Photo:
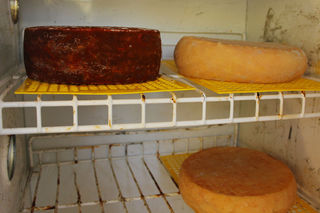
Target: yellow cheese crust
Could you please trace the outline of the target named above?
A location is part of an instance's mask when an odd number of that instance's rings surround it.
[[[295,203],[296,193],[296,184],[294,176],[288,167],[281,162],[261,152],[243,148],[218,147],[199,152],[192,155],[184,161],[180,171],[179,182],[179,187],[184,200],[189,205],[198,213],[287,213],[291,206]]]
[[[188,36],[181,39],[176,46],[174,54],[175,62],[178,68],[179,73],[189,77],[215,80],[235,82],[252,83],[274,83],[287,82],[298,78],[307,70],[307,58],[305,54],[301,49],[274,43],[252,42],[214,39],[199,37]]]

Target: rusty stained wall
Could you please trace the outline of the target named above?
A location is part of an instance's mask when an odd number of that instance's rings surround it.
[[[286,0],[282,1],[270,0],[248,0],[247,29],[247,39],[253,41],[260,41],[277,42],[296,46],[301,48],[307,53],[309,64],[309,68],[308,73],[315,73],[320,74],[320,2],[316,0]]]
[[[314,198],[316,202],[320,203],[320,122],[320,118],[316,118],[312,119],[291,120],[281,121],[274,121],[254,123],[241,124],[239,130],[239,146],[251,148],[265,152],[278,159],[281,160],[289,166],[295,175],[297,182],[302,188],[308,196]],[[320,99],[308,102],[307,107],[308,109],[320,112]],[[296,104],[292,102],[284,107],[286,111],[297,111],[301,106],[300,101],[296,100]],[[279,108],[276,102],[272,103],[269,103],[270,107],[259,108],[264,113],[270,111],[276,112],[271,108]],[[254,111],[253,106],[250,110],[250,106],[243,105],[241,111]]]
[[[241,124],[240,127],[239,141],[241,146],[251,147],[271,154],[273,156],[285,162],[293,171],[296,177],[297,181],[309,195],[320,203],[320,118],[315,118],[311,119],[307,119]],[[253,41],[261,41],[278,42],[301,47],[307,54],[311,68],[308,72],[315,73],[320,71],[317,68],[320,57],[320,2],[317,0],[285,0],[281,1],[271,0],[248,0],[247,29],[247,39]],[[301,108],[301,101],[296,100],[292,100],[284,104],[284,111],[288,113],[299,113]],[[307,112],[320,112],[320,99],[314,99],[307,102],[306,108]],[[261,113],[266,114],[279,111],[277,104],[276,102],[266,104],[260,109]],[[254,111],[254,107],[243,104],[241,110],[247,112]]]

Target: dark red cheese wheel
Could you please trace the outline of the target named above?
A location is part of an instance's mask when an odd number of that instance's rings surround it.
[[[161,59],[161,45],[160,32],[157,30],[135,28],[113,27],[43,27],[33,27],[25,29],[24,40],[24,61],[27,74],[29,78],[43,82],[54,83],[77,84],[121,84],[136,83],[154,80],[158,77]]]

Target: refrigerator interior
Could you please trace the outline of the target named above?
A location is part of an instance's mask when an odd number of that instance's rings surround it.
[[[183,35],[192,35],[240,40],[280,42],[300,47],[306,52],[309,61],[307,75],[316,79],[319,73],[320,17],[320,4],[315,0],[287,0],[283,1],[269,0],[212,0],[188,1],[174,0],[169,1],[147,0],[132,1],[126,0],[36,0],[20,1],[18,22],[14,24],[11,19],[9,9],[14,0],[0,0],[0,44],[1,104],[31,102],[23,107],[1,108],[2,120],[0,142],[1,173],[0,178],[0,212],[65,212],[192,212],[183,202],[176,185],[157,156],[180,153],[188,153],[215,146],[235,146],[248,147],[265,152],[286,163],[294,173],[302,196],[315,207],[319,207],[320,199],[320,119],[320,96],[315,93],[306,96],[300,93],[271,93],[273,98],[260,100],[252,94],[241,96],[226,96],[223,102],[214,102],[219,96],[204,88],[200,88],[205,95],[198,90],[185,92],[147,94],[143,97],[139,95],[124,95],[112,96],[113,103],[122,103],[113,107],[111,112],[108,104],[87,104],[94,99],[96,103],[111,100],[108,96],[82,96],[76,97],[69,95],[45,95],[40,98],[34,95],[14,95],[12,91],[18,86],[6,82],[18,80],[22,74],[11,74],[17,72],[24,73],[22,48],[23,44],[23,31],[25,27],[43,25],[120,26],[153,28],[161,31],[163,59],[172,59],[175,44]],[[16,158],[13,177],[10,181],[7,174],[8,142],[11,134],[16,136]],[[259,115],[272,116],[268,121],[254,120],[258,101]],[[79,126],[71,132],[66,127],[74,126],[75,118]],[[170,72],[163,65],[160,72]],[[202,102],[204,98],[208,101],[204,109]],[[59,107],[54,105],[55,101],[62,103]],[[73,115],[76,106],[77,118]],[[108,124],[111,118],[113,127]],[[141,99],[147,99],[146,105]],[[77,102],[84,105],[73,105]],[[213,117],[219,121],[212,121]]]

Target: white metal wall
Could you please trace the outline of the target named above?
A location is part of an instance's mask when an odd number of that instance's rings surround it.
[[[118,26],[137,27],[152,28],[160,30],[163,44],[163,58],[172,58],[173,46],[182,35],[196,33],[200,35],[214,37],[226,37],[235,39],[239,39],[239,33],[245,33],[246,0],[201,0],[197,1],[189,0],[138,0],[134,1],[126,0],[30,0],[26,1],[21,1],[21,30],[26,27],[40,25],[71,25],[94,26]]]
[[[1,63],[0,70],[0,76],[7,72],[18,64],[18,32],[17,34],[18,26],[14,25],[9,17],[9,7],[8,0],[1,0],[0,13],[0,65]]]
[[[8,136],[0,136],[0,207],[0,213],[6,213],[17,212],[22,198],[23,192],[26,182],[27,175],[28,173],[26,151],[26,144],[23,136],[17,138],[17,160],[16,167],[13,179],[9,182],[7,174],[7,163],[8,141]],[[19,58],[18,57],[18,26],[13,24],[9,15],[9,0],[0,0],[0,78],[18,65]],[[6,118],[9,124],[18,122],[23,123],[23,119],[16,120],[14,116],[24,117],[21,110],[17,110],[15,111],[11,111]]]
[[[298,182],[306,191],[311,197],[319,200],[320,196],[320,120],[316,118],[314,119],[307,119],[287,121],[276,121],[259,123],[245,124],[240,124],[240,134],[239,138],[241,146],[247,146],[267,152],[287,163],[295,173]],[[307,54],[311,68],[309,72],[314,74],[319,73],[319,68],[318,63],[319,57],[320,35],[320,3],[316,0],[287,0],[283,1],[271,0],[248,0],[248,6],[247,39],[255,41],[271,41],[284,43],[301,47]],[[284,110],[294,112],[298,110],[302,103],[297,100],[292,100],[284,105]],[[305,104],[312,110],[319,110],[320,104],[320,99],[315,99]],[[266,113],[276,107],[276,103],[269,103],[262,111]],[[242,110],[250,111],[250,106],[242,106]]]

